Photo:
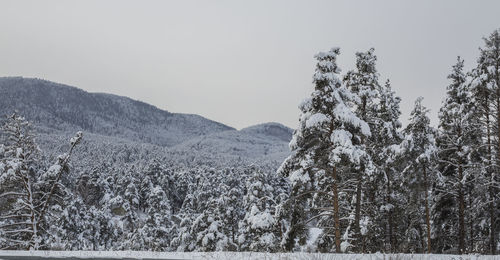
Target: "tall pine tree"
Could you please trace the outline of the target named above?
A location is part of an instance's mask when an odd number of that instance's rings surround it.
[[[299,128],[295,131],[290,146],[292,150],[292,155],[286,159],[278,171],[290,179],[292,187],[288,206],[292,208],[290,225],[285,236],[285,248],[291,250],[297,237],[302,244],[306,235],[305,224],[314,220],[327,218],[332,219],[330,228],[325,228],[326,233],[333,235],[335,240],[334,246],[337,253],[348,249],[351,237],[341,237],[341,221],[346,214],[339,206],[339,200],[341,184],[348,173],[342,170],[353,168],[358,171],[368,171],[372,168],[371,161],[362,144],[362,139],[370,136],[369,125],[353,112],[352,103],[362,103],[358,96],[350,91],[339,78],[340,69],[335,62],[340,52],[338,48],[333,48],[329,51],[320,53],[315,56],[318,61],[313,79],[315,88],[310,98],[306,99],[300,106],[301,114],[299,121]],[[310,208],[308,204],[313,202],[311,209],[304,215],[312,217],[306,221],[303,213]],[[345,240],[341,248],[341,239]],[[342,167],[348,164],[350,168]]]

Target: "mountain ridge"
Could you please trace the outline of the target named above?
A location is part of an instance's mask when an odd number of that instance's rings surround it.
[[[82,162],[105,160],[104,157],[109,157],[118,163],[133,163],[153,153],[154,157],[181,163],[201,163],[231,165],[239,163],[259,162],[263,164],[277,164],[289,154],[288,142],[292,139],[293,130],[279,123],[271,122],[254,125],[239,130],[195,114],[172,113],[149,104],[126,97],[104,93],[90,93],[75,87],[44,80],[18,77],[0,78],[0,98],[0,112],[11,113],[16,110],[34,125],[39,133],[42,148],[53,154],[63,152],[66,144],[64,140],[80,130],[87,132],[84,142],[90,147],[77,156]],[[97,151],[103,156],[93,156],[91,150]]]
[[[234,130],[234,128],[198,115],[192,114],[172,113],[149,104],[126,97],[104,93],[90,93],[78,88],[45,80],[17,77],[2,77],[0,81],[0,96],[4,97],[0,101],[0,110],[9,113],[16,110],[43,130],[55,130],[64,132],[79,130],[87,131],[97,134],[121,137],[135,141],[139,141],[164,146],[172,146],[196,136],[204,135],[227,130]],[[144,135],[146,131],[148,135]]]

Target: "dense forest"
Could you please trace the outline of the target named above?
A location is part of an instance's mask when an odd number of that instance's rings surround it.
[[[356,67],[343,74],[336,61],[341,49],[336,48],[316,54],[317,65],[313,76],[314,92],[299,105],[301,114],[290,144],[291,153],[281,165],[234,163],[201,164],[188,161],[181,165],[151,157],[147,164],[118,164],[114,162],[95,164],[88,160],[86,170],[72,171],[73,151],[83,148],[92,154],[93,147],[84,147],[85,133],[79,132],[68,143],[66,152],[54,159],[39,148],[32,125],[23,116],[12,111],[1,111],[6,117],[0,130],[0,249],[206,251],[314,252],[361,253],[379,252],[482,254],[497,254],[500,244],[500,29],[485,38],[475,65],[471,71],[464,71],[464,60],[458,57],[456,64],[450,64],[449,83],[439,114],[439,126],[432,127],[421,97],[417,97],[406,128],[400,121],[400,99],[393,90],[389,80],[382,82],[376,67],[375,49],[356,53]]]

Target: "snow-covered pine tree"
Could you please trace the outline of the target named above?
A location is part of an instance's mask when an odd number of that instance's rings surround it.
[[[146,243],[144,249],[156,251],[166,251],[169,247],[170,242],[176,234],[172,234],[173,226],[171,219],[171,213],[170,202],[162,188],[159,185],[152,188],[146,200],[148,207],[145,213],[147,216],[146,222],[139,232],[140,232]]]
[[[141,180],[136,169],[132,168],[124,171],[120,174],[115,175],[115,180],[114,185],[117,189],[114,194],[120,194],[120,197],[123,198],[121,206],[112,212],[115,218],[120,218],[123,224],[119,226],[123,227],[123,243],[120,244],[118,249],[123,250],[141,250],[154,247],[150,241],[146,246],[146,235],[142,232],[146,221],[145,219],[141,219],[140,215],[152,217],[146,214],[140,214],[147,210],[145,210],[146,205],[145,201],[154,193],[150,190],[147,194],[148,198],[141,198],[140,193]],[[145,179],[150,180],[147,176]],[[151,184],[147,186],[152,186]]]
[[[227,251],[229,244],[229,240],[223,229],[224,229],[222,225],[223,223],[217,211],[221,203],[220,199],[213,198],[209,200],[207,209],[194,220],[192,225],[190,229],[190,234],[194,239],[196,246],[194,251],[200,251],[204,252],[211,251]]]
[[[484,155],[486,165],[484,173],[484,187],[488,192],[484,202],[484,210],[488,212],[489,216],[487,223],[489,226],[489,252],[492,254],[497,254],[498,240],[497,234],[500,234],[500,218],[497,217],[500,215],[500,192],[498,187],[500,187],[500,140],[500,39],[500,29],[497,29],[488,37],[484,39],[485,43],[484,47],[480,49],[477,67],[474,72],[475,79],[472,85],[475,98],[478,102],[482,119],[484,138],[484,143],[487,148]]]
[[[49,246],[53,250],[102,250],[106,248],[102,244],[102,237],[103,230],[100,229],[101,225],[99,222],[100,218],[95,214],[99,211],[93,206],[89,206],[79,197],[74,197],[67,202],[62,213],[57,221],[58,225],[53,237],[58,238],[53,240]]]
[[[481,162],[477,164],[477,168],[478,174],[474,176],[474,180],[470,185],[474,185],[474,189],[469,192],[472,200],[469,204],[474,206],[470,210],[470,220],[469,226],[470,232],[469,251],[474,252],[487,253],[491,253],[491,227],[490,223],[492,219],[492,214],[491,206],[496,203],[489,198],[494,198],[489,191],[491,178],[496,168],[494,164],[493,129],[493,120],[492,111],[495,109],[492,107],[491,90],[489,80],[486,75],[488,68],[483,66],[482,57],[478,59],[478,66],[470,72],[470,85],[472,101],[475,105],[479,125],[476,130],[481,136],[480,142],[475,149],[480,156]]]
[[[382,248],[387,252],[394,252],[396,247],[395,236],[396,225],[395,224],[397,217],[402,215],[400,203],[399,182],[397,174],[400,172],[399,162],[396,161],[396,152],[394,148],[399,146],[403,139],[403,134],[399,131],[402,125],[399,119],[401,114],[399,105],[401,100],[392,89],[388,79],[384,86],[378,85],[378,102],[375,107],[371,125],[372,135],[369,140],[372,153],[372,159],[377,170],[377,174],[372,178],[367,188],[370,202],[368,206],[371,210],[369,212],[374,226],[365,239],[370,242],[367,250],[374,252],[381,250]]]
[[[405,211],[407,215],[407,219],[404,227],[405,233],[405,239],[402,250],[408,252],[430,252],[431,248],[431,222],[429,196],[429,190],[432,185],[434,177],[433,171],[435,162],[436,145],[435,140],[436,131],[430,125],[430,120],[426,114],[430,111],[422,105],[423,98],[419,97],[415,102],[415,106],[411,113],[409,123],[404,130],[405,138],[401,146],[402,150],[401,152],[407,164],[402,174],[402,186],[406,188],[406,206]]]
[[[240,223],[240,233],[239,238],[240,250],[245,251],[249,251],[272,252],[277,250],[278,241],[276,229],[275,208],[275,202],[273,196],[273,187],[267,182],[268,178],[263,172],[256,170],[246,183],[246,193],[243,199],[243,206],[246,212],[246,213],[243,219]]]
[[[40,241],[35,208],[36,204],[34,190],[33,186],[36,181],[34,179],[41,165],[37,165],[39,158],[39,149],[34,140],[34,136],[32,132],[30,124],[22,117],[14,113],[8,117],[1,130],[4,134],[3,158],[0,164],[0,202],[1,208],[0,217],[0,226],[1,242],[0,249],[21,249],[38,248]]]
[[[285,207],[291,208],[289,225],[284,235],[284,245],[286,250],[292,250],[296,239],[303,244],[307,235],[306,222],[318,219],[330,219],[330,225],[324,233],[335,237],[334,247],[336,252],[346,251],[349,246],[350,237],[341,237],[341,220],[346,213],[341,211],[339,204],[339,194],[343,193],[341,183],[348,173],[341,170],[353,168],[359,171],[364,171],[372,168],[370,158],[361,143],[361,139],[371,136],[368,124],[353,113],[352,103],[361,103],[360,99],[345,86],[339,78],[340,69],[335,62],[340,52],[339,48],[333,48],[327,52],[321,52],[315,56],[318,61],[313,78],[315,88],[311,96],[301,103],[299,107],[302,113],[299,120],[299,127],[294,133],[290,146],[292,153],[283,163],[278,172],[291,180],[291,195]],[[315,201],[314,210],[310,210],[308,205],[314,197]],[[309,221],[303,218],[310,215]]]
[[[61,208],[62,199],[56,198],[59,193],[64,192],[64,186],[61,182],[62,174],[69,172],[68,163],[74,147],[81,141],[82,133],[78,132],[76,136],[71,138],[69,152],[58,157],[57,162],[45,170],[40,167],[44,165],[40,160],[38,147],[35,142],[30,125],[24,118],[14,113],[8,117],[1,130],[6,137],[2,150],[3,154],[0,164],[0,206],[0,232],[3,238],[1,241],[0,248],[21,249],[37,249],[45,247],[49,239],[51,227],[54,223],[51,218],[53,211]]]
[[[246,175],[246,170],[253,170],[253,166],[249,169],[225,169],[223,172],[226,178],[223,184],[218,187],[222,192],[220,198],[218,213],[222,221],[223,232],[228,236],[228,250],[233,251],[242,250],[238,245],[239,227],[239,223],[244,218],[245,210],[242,204],[245,191],[245,184],[243,181],[242,177]]]
[[[361,138],[361,143],[365,148],[370,156],[373,157],[381,152],[379,144],[375,139],[380,139],[375,136],[381,133],[372,130],[378,122],[377,108],[380,86],[378,81],[379,75],[376,68],[376,63],[377,57],[374,53],[375,50],[372,47],[369,51],[356,53],[356,69],[348,72],[344,79],[346,86],[352,90],[352,92],[358,95],[361,102],[357,104],[356,115],[367,123],[372,131],[372,136],[369,138]],[[359,252],[365,252],[368,233],[380,233],[380,230],[371,230],[376,228],[374,225],[373,220],[377,213],[377,209],[375,201],[375,195],[378,188],[376,181],[377,176],[372,175],[370,171],[356,170],[356,191],[354,209],[354,229],[355,241],[353,250]],[[378,168],[375,173],[379,173]]]
[[[447,90],[447,96],[439,113],[440,123],[440,134],[438,138],[439,160],[440,175],[437,179],[434,197],[438,206],[434,208],[434,224],[437,237],[454,236],[457,241],[454,246],[459,254],[466,253],[466,199],[469,195],[466,190],[474,176],[473,167],[475,163],[472,159],[478,157],[473,154],[479,143],[478,118],[469,87],[466,83],[466,77],[463,71],[464,62],[459,56],[457,62],[453,67],[452,73],[447,77],[452,81]],[[435,246],[439,253],[450,249],[441,237]],[[442,227],[450,227],[450,230],[443,230]]]

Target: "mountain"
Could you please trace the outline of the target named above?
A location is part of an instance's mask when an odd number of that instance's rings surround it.
[[[240,131],[248,133],[258,136],[261,136],[269,138],[275,138],[284,142],[288,143],[291,139],[293,134],[293,130],[283,125],[278,123],[271,122],[269,123],[265,123],[252,126],[245,128]]]
[[[44,80],[16,77],[0,78],[0,110],[4,114],[11,113],[16,110],[39,128],[40,132],[74,132],[80,130],[100,135],[116,137],[138,142],[155,144],[162,146],[173,146],[191,138],[234,129],[225,125],[202,117],[198,115],[173,113],[159,109],[151,105],[125,97],[108,94],[96,93],[89,93],[77,88]]]
[[[265,123],[238,130],[231,130],[194,138],[171,148],[169,152],[192,157],[198,160],[202,159],[212,161],[223,161],[227,163],[242,161],[248,164],[268,164],[274,162],[281,163],[289,153],[288,144],[292,136],[293,131],[289,128],[283,125],[276,123]]]
[[[175,165],[191,166],[196,165],[233,166],[255,164],[275,167],[284,160],[289,153],[288,144],[292,136],[293,130],[279,123],[266,123],[248,127],[238,131],[233,128],[197,115],[173,113],[159,109],[146,103],[115,95],[98,93],[89,93],[77,88],[44,80],[15,77],[0,78],[0,110],[3,115],[16,110],[34,124],[38,133],[38,141],[42,149],[52,156],[59,154],[67,149],[67,140],[77,131],[82,130],[85,135],[83,143],[75,155],[75,166],[81,170],[88,169],[89,165],[110,164],[118,167],[128,164],[147,164],[152,160],[158,160]]]

